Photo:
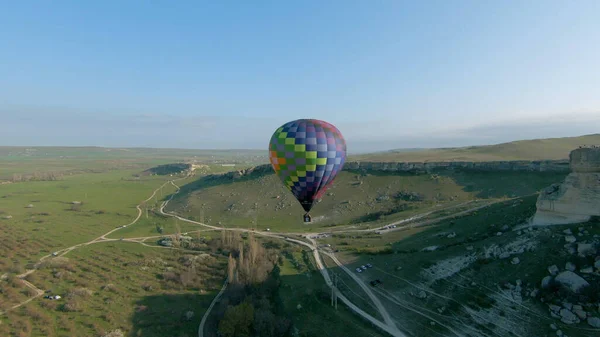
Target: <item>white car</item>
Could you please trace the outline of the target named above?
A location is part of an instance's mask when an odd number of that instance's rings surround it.
[[[363,270],[359,267],[355,269],[357,270],[356,271],[359,273],[363,272],[361,271]]]
[[[368,268],[364,265],[361,266],[362,270],[366,270]]]

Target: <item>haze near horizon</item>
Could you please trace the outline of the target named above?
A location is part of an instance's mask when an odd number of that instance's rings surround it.
[[[207,148],[266,148],[271,133],[284,122],[299,118],[318,118],[335,124],[347,138],[349,153],[401,148],[482,145],[524,139],[563,137],[597,133],[600,125],[600,66],[600,23],[596,18],[600,5],[594,1],[543,1],[487,3],[473,1],[412,3],[402,2],[310,1],[299,4],[261,2],[249,4],[235,2],[201,3],[182,1],[175,6],[108,1],[97,3],[63,2],[18,3],[4,4],[0,12],[2,48],[0,54],[0,114],[2,121],[0,145]]]

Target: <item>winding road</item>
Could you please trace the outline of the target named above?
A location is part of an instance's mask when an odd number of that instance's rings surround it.
[[[316,242],[310,238],[311,235],[291,233],[282,233],[284,236],[269,232],[257,231],[253,231],[241,228],[228,228],[213,226],[187,219],[172,213],[164,212],[164,209],[167,205],[180,190],[176,184],[172,183],[178,190],[170,196],[171,197],[162,204],[159,211],[162,215],[173,217],[183,221],[195,224],[216,230],[227,230],[243,232],[252,232],[255,234],[284,240],[308,247],[313,253],[315,261],[320,272],[324,278],[326,283],[329,288],[333,288],[338,294],[338,298],[357,314],[389,334],[396,337],[405,337],[407,336],[398,330],[386,309],[379,300],[363,282],[359,278],[359,283],[369,296],[374,303],[381,316],[384,318],[385,323],[368,314],[353,303],[336,289],[327,270],[322,262]],[[311,243],[287,237],[290,235],[306,235],[309,239]],[[205,314],[203,318],[208,316],[212,308],[212,304]],[[202,334],[199,328],[199,337],[203,337],[203,330]]]

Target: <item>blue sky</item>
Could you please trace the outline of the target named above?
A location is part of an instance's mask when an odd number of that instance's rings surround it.
[[[65,1],[5,2],[0,5],[0,145],[78,145],[207,148],[264,148],[276,127],[292,119],[308,117],[322,119],[337,125],[345,136],[351,152],[408,147],[428,147],[485,144],[528,138],[568,136],[600,132],[600,1],[382,1],[181,1]]]

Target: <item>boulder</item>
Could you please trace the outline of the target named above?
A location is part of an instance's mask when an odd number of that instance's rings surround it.
[[[552,276],[547,276],[542,279],[541,284],[542,289],[547,289],[550,285],[552,281]]]
[[[550,311],[555,313],[559,313],[561,309],[561,307],[557,305],[549,305],[549,307]]]
[[[104,335],[103,337],[123,337],[125,336],[123,332],[119,329],[116,329]]]
[[[572,235],[567,235],[569,236],[565,236],[565,241],[568,243],[573,243],[577,241],[576,237]]]
[[[580,272],[584,274],[589,274],[593,273],[593,268],[591,267],[588,267],[580,269]]]
[[[511,264],[516,265],[520,263],[520,259],[517,257],[516,257],[511,260]]]
[[[561,309],[560,311],[561,321],[566,324],[573,324],[578,323],[581,321],[579,319],[574,313],[567,309]]]
[[[565,266],[565,269],[569,271],[574,271],[576,270],[576,266],[572,263],[571,262],[567,262]]]
[[[590,285],[587,281],[575,273],[571,271],[564,271],[556,276],[555,281],[565,288],[577,294],[580,290]]]
[[[576,310],[572,311],[582,320],[585,320],[587,317],[587,313],[583,310]]]
[[[592,255],[596,252],[594,247],[593,244],[587,243],[579,243],[577,246],[577,251],[580,256],[583,256]]]
[[[555,265],[553,265],[548,267],[548,272],[552,275],[556,275],[559,271],[558,267]]]
[[[590,317],[587,319],[587,323],[591,326],[595,328],[600,328],[600,318],[596,317]]]

